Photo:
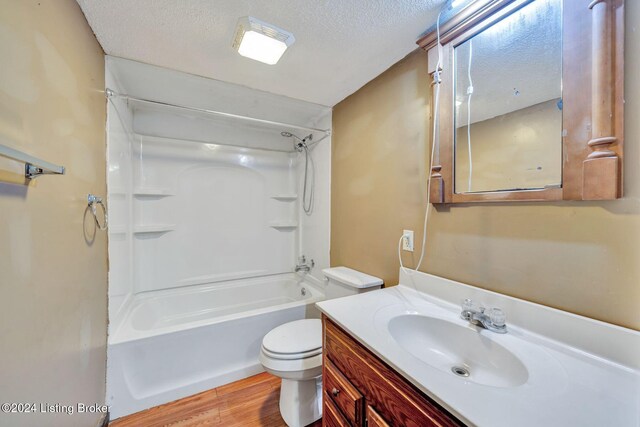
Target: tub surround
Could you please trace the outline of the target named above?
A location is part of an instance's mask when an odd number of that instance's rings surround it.
[[[317,303],[318,307],[326,316],[423,392],[468,425],[483,426],[564,426],[568,425],[597,426],[607,425],[637,426],[640,418],[640,332],[630,330],[495,293],[423,273],[401,271],[399,286],[361,295]],[[527,368],[525,377],[512,373],[505,374],[506,383],[480,384],[473,374],[466,380],[438,367],[433,359],[428,363],[403,348],[390,332],[390,321],[404,315],[424,316],[439,319],[461,327],[466,331],[477,329],[460,318],[460,300],[471,298],[488,305],[503,308],[507,315],[508,334],[498,334],[485,330],[477,330],[478,338],[492,349],[500,345],[514,355]]]
[[[306,136],[309,131],[234,119],[130,100],[115,95],[108,98],[107,124],[109,215],[109,300],[110,320],[117,318],[130,299],[141,293],[292,272],[298,257],[304,254],[317,265],[309,274],[322,281],[321,270],[329,266],[329,169],[330,136],[311,148],[318,172],[315,176],[315,200],[313,214],[307,216],[300,208],[305,158],[293,150],[293,139],[280,135],[285,129]],[[119,94],[282,123],[290,123],[307,128],[331,129],[330,108],[124,59],[106,56],[106,86]]]

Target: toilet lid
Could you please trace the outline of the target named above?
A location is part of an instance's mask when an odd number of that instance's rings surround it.
[[[276,356],[280,355],[284,358],[290,358],[298,354],[300,358],[309,357],[321,352],[322,342],[322,327],[320,319],[304,319],[287,323],[277,327],[270,331],[264,338],[262,344],[263,349],[272,356]]]

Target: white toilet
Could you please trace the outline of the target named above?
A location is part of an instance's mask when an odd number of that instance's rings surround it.
[[[282,379],[280,399],[280,409],[282,417],[289,427],[302,427],[313,423],[322,416],[322,328],[320,319],[305,319],[286,323],[271,330],[263,339],[260,356],[260,360],[266,371]],[[322,270],[327,282],[325,290],[325,299],[331,299],[379,289],[383,283],[381,279],[344,267],[336,267]]]

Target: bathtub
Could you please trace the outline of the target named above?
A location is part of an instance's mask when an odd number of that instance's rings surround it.
[[[313,303],[324,299],[320,284],[307,282],[292,273],[264,277],[231,281],[137,294],[126,305],[122,314],[111,327],[109,339],[107,367],[107,401],[113,419],[263,372],[258,359],[262,337],[273,328],[289,321],[320,316]]]

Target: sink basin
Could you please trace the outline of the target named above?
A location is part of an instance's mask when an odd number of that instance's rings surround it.
[[[423,362],[445,372],[471,382],[494,387],[516,387],[525,383],[529,375],[525,366],[516,355],[503,346],[477,331],[475,327],[461,325],[438,318],[415,314],[403,314],[390,319],[388,325],[389,332],[395,341],[406,351]]]

